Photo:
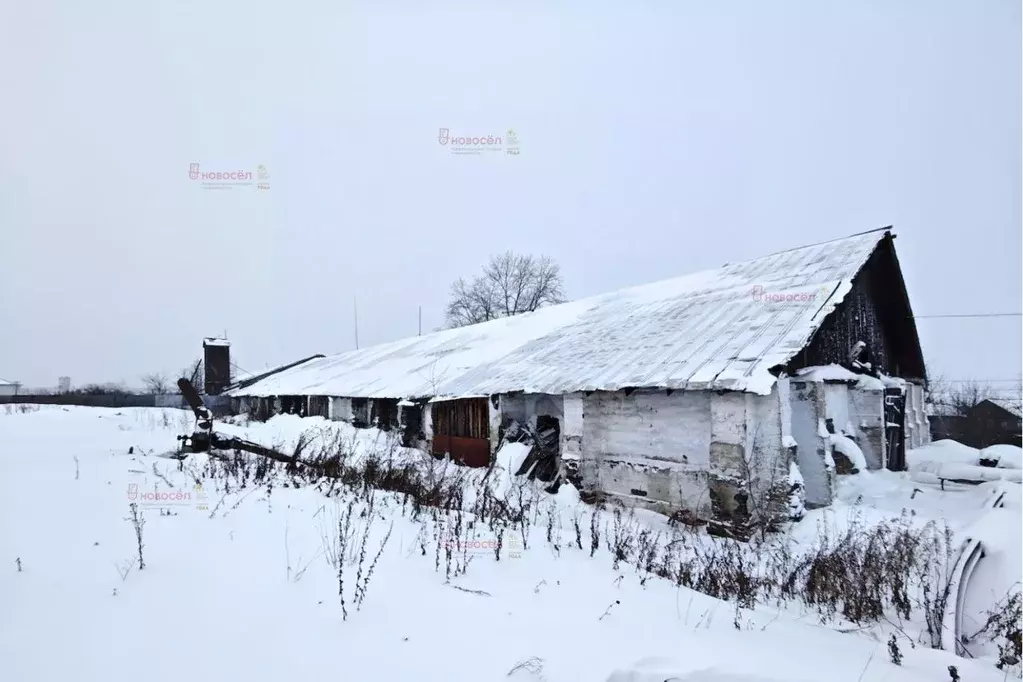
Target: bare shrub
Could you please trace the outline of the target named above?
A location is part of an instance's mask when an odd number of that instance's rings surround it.
[[[145,524],[145,520],[136,503],[130,503],[131,516],[129,520],[131,521],[134,529],[137,543],[138,563],[139,570],[144,570],[145,566],[143,555],[144,544],[143,541],[143,529]]]

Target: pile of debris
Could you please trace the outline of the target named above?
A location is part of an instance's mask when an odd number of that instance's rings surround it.
[[[503,422],[500,429],[501,448],[507,443],[517,443],[525,445],[530,448],[527,456],[512,474],[517,477],[524,476],[531,480],[538,480],[548,484],[544,489],[550,493],[556,493],[562,482],[562,475],[559,454],[559,435],[556,419],[552,424],[542,419],[531,425],[524,425],[511,418]]]

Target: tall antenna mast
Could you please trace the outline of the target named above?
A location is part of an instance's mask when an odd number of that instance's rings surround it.
[[[418,335],[421,336],[422,332],[422,309],[420,305],[419,307],[418,328]]]
[[[354,312],[355,332],[355,344],[357,349],[359,348],[358,329],[358,321],[357,302],[357,298],[353,297],[353,308]]]

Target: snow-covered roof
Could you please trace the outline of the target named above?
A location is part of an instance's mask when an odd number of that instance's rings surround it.
[[[534,312],[346,352],[317,359],[232,392],[233,396],[316,395],[376,398],[490,395],[518,391],[553,394],[634,387],[742,390],[767,395],[776,379],[768,370],[794,357],[851,289],[851,281],[888,232],[872,231],[668,280],[544,308]]]
[[[204,346],[214,346],[229,347],[230,343],[228,339],[207,337],[203,340]]]
[[[1019,401],[1002,398],[989,398],[988,401],[998,406],[1017,417],[1023,417],[1023,408]]]
[[[5,380],[2,378],[0,378],[0,385],[18,385],[18,383],[16,382],[9,381]]]

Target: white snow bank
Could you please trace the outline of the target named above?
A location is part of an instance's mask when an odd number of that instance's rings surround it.
[[[517,480],[515,475],[531,451],[531,446],[523,443],[504,443],[499,449],[495,456],[495,469],[494,473],[497,477],[495,495],[502,498],[517,485],[523,485],[528,479],[524,476]]]

